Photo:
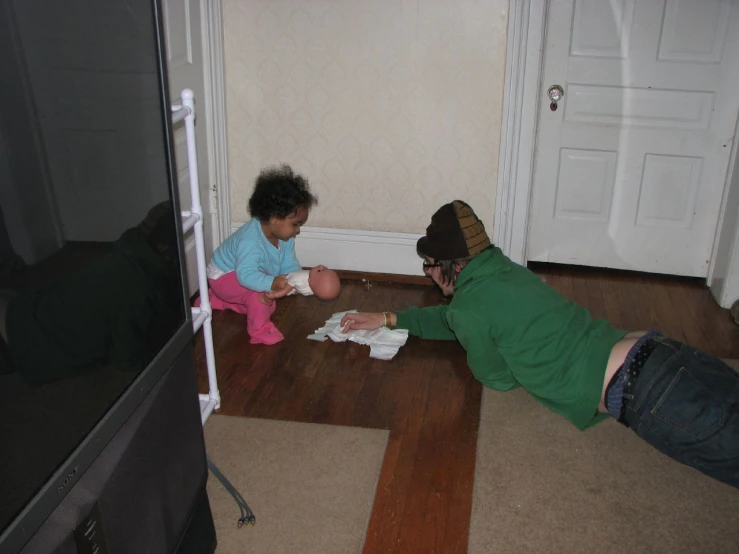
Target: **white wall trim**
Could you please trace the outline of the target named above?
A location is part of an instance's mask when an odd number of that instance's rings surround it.
[[[530,196],[533,179],[533,166],[540,101],[539,94],[546,15],[546,0],[510,0],[505,78],[498,176],[498,184],[493,241],[515,262],[525,265]]]
[[[713,248],[710,261],[707,282],[712,294],[720,306],[724,308],[730,308],[734,301],[739,300],[739,165],[736,160],[739,155],[739,117],[738,117],[732,142],[733,149],[728,164],[726,180]]]
[[[209,181],[207,188],[209,196],[208,208],[211,213],[217,212],[218,223],[213,225],[212,237],[214,250],[231,232],[230,188],[228,166],[228,154],[225,91],[225,79],[222,8],[221,1],[201,0],[201,11],[203,42],[204,87],[207,127],[207,142]]]
[[[322,264],[332,269],[378,273],[424,276],[421,259],[416,252],[416,242],[423,235],[385,232],[312,227],[302,227],[301,233],[296,239],[296,254],[303,268]],[[243,223],[233,222],[231,232],[236,231]]]

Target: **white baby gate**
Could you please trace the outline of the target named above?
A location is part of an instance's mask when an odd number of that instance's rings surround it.
[[[194,333],[202,327],[208,377],[209,389],[208,394],[199,394],[202,424],[204,424],[214,410],[220,408],[220,394],[218,389],[212,333],[212,308],[209,300],[203,230],[203,213],[200,198],[195,130],[194,91],[185,88],[180,95],[181,103],[171,105],[173,125],[184,120],[186,136],[191,204],[190,211],[182,211],[183,234],[194,230],[196,253],[198,284],[200,296],[200,307],[191,307]]]

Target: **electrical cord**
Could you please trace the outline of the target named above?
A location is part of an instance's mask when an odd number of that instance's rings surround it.
[[[206,456],[208,467],[229,493],[233,497],[240,509],[241,515],[237,523],[237,527],[240,528],[246,523],[255,524],[256,518],[253,512],[239,492],[231,483],[208,456]]]

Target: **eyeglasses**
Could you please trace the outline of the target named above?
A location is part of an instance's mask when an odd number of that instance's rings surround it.
[[[437,267],[441,267],[441,263],[437,261],[432,263],[424,260],[423,265],[423,270],[426,271],[431,268]]]

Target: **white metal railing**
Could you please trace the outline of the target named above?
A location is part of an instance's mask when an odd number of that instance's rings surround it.
[[[200,296],[200,307],[192,307],[193,327],[195,332],[202,328],[205,348],[209,390],[208,394],[199,394],[201,413],[201,420],[203,425],[214,410],[220,408],[220,395],[217,381],[212,330],[212,308],[209,300],[203,230],[203,213],[200,197],[195,129],[195,118],[194,95],[191,89],[185,89],[180,92],[181,104],[172,105],[172,119],[173,125],[184,120],[186,136],[191,204],[190,211],[182,211],[183,234],[194,230],[196,253],[198,284]]]

